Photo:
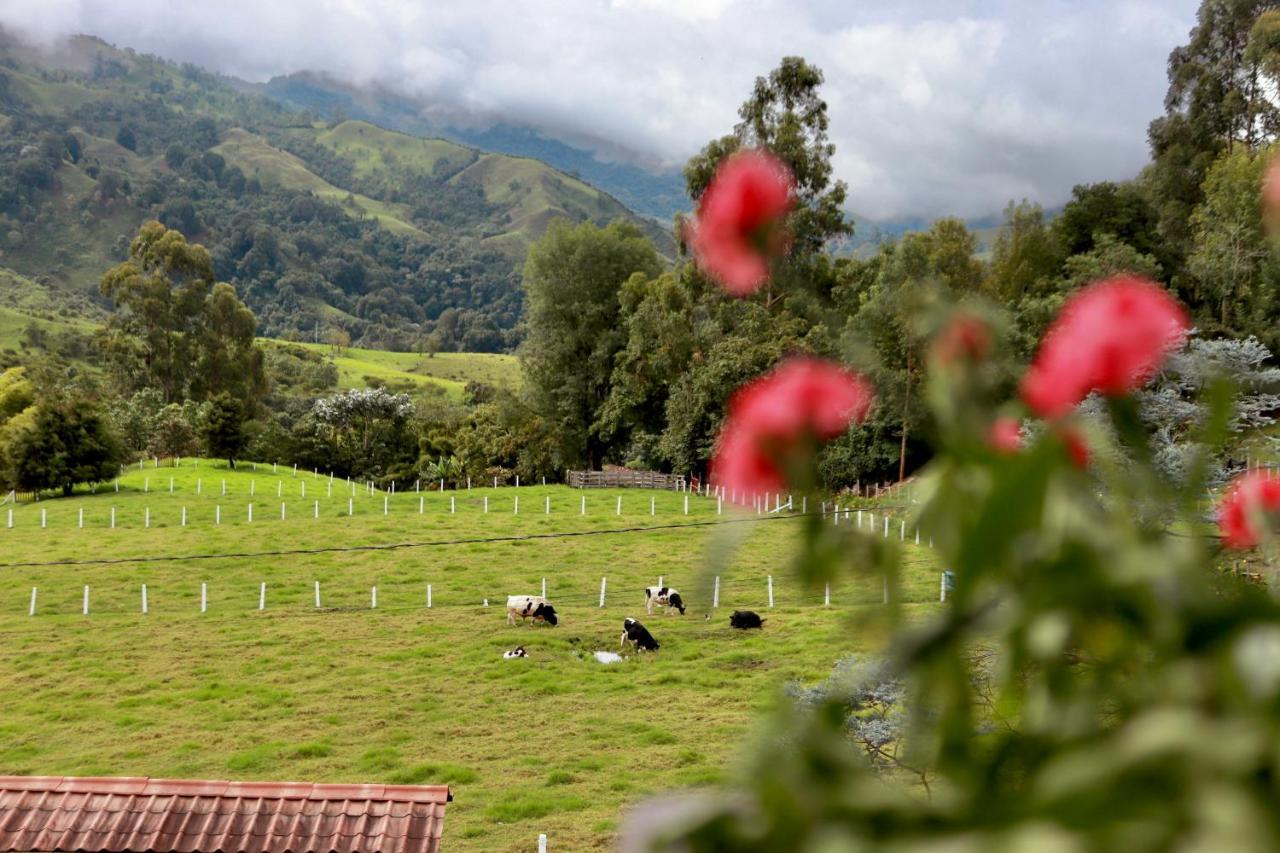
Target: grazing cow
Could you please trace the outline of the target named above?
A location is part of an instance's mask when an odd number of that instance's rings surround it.
[[[652,614],[654,605],[667,608],[667,614],[674,608],[684,615],[686,609],[681,596],[676,589],[665,587],[646,587],[645,591],[646,597],[647,613]]]
[[[525,658],[527,655],[526,651],[523,645],[519,645],[513,650],[508,651],[503,654],[503,659]]]
[[[762,629],[764,620],[756,613],[752,611],[745,611],[735,610],[730,618],[730,624],[732,628],[744,630],[749,629]]]
[[[507,611],[509,624],[514,625],[517,615],[522,622],[528,618],[532,618],[536,621],[544,621],[553,626],[558,625],[558,617],[553,606],[540,596],[520,595],[508,596]]]
[[[656,651],[659,647],[658,643],[644,626],[632,617],[624,619],[623,631],[620,641],[620,647],[628,642],[632,643],[638,651]]]

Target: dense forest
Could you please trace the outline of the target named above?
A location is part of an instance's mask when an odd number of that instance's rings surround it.
[[[603,224],[618,218],[637,220],[621,204],[593,187],[535,160],[496,155],[437,139],[419,139],[355,121],[321,123],[312,115],[289,111],[238,81],[78,37],[53,55],[30,50],[0,34],[0,241],[3,265],[77,295],[93,292],[102,269],[124,259],[132,233],[147,219],[155,219],[210,248],[217,279],[233,284],[258,317],[262,335],[315,341],[337,331],[366,346],[404,350],[506,351],[518,342],[521,306],[520,269],[527,247],[557,217]],[[664,230],[645,221],[641,226],[671,253]]]
[[[54,408],[71,396],[96,406],[124,456],[208,453],[313,465],[372,479],[556,476],[571,467],[611,465],[705,473],[732,390],[793,354],[815,354],[855,366],[876,384],[878,402],[868,421],[824,447],[819,472],[829,490],[908,475],[925,461],[933,429],[922,398],[922,366],[936,331],[958,306],[1005,330],[1012,343],[987,362],[1009,388],[1066,298],[1089,282],[1126,272],[1159,281],[1189,310],[1194,336],[1144,395],[1144,418],[1171,466],[1198,413],[1191,396],[1212,375],[1227,371],[1243,389],[1232,454],[1275,417],[1278,258],[1260,210],[1279,112],[1268,95],[1280,81],[1280,15],[1275,4],[1205,1],[1188,43],[1170,55],[1167,110],[1150,124],[1151,165],[1129,182],[1081,184],[1056,217],[1029,201],[1011,200],[988,257],[963,221],[945,218],[857,258],[830,251],[850,236],[849,190],[833,173],[822,71],[799,57],[787,58],[750,88],[737,125],[693,157],[684,170],[688,195],[698,204],[724,158],[742,149],[769,149],[795,178],[787,253],[763,290],[732,299],[688,258],[686,222],[678,218],[672,252],[631,216],[551,216],[531,235],[523,270],[496,281],[483,272],[503,251],[488,248],[495,196],[455,177],[476,168],[475,152],[436,140],[432,174],[411,167],[423,142],[355,122],[319,127],[192,70],[135,57],[118,73],[107,60],[93,75],[180,75],[162,97],[100,101],[83,76],[46,73],[38,81],[69,104],[76,122],[8,109],[8,128],[27,128],[16,157],[6,140],[0,191],[9,247],[30,242],[56,259],[67,243],[49,236],[73,220],[72,241],[121,225],[120,206],[156,217],[160,224],[129,228],[94,276],[99,301],[116,308],[103,334],[72,351],[32,360],[0,382],[0,445],[34,423],[43,398]],[[519,389],[473,384],[462,401],[377,387],[338,391],[334,365],[317,351],[248,343],[240,317],[252,310],[260,332],[299,337],[336,332],[335,347],[359,341],[439,349],[519,347],[524,382]],[[306,164],[306,174],[348,193],[344,199],[271,187],[251,170],[264,153]],[[247,378],[234,390],[208,378],[178,384],[144,370],[174,353],[200,364],[241,364]],[[95,181],[75,216],[58,207],[55,186]],[[4,104],[31,103],[30,78],[8,72]],[[66,480],[21,475],[10,452],[7,479],[26,487],[52,487]],[[117,173],[105,164],[139,157],[151,164],[145,178]],[[99,371],[68,368],[85,351],[102,353]],[[433,244],[441,221],[469,238]],[[227,101],[218,111],[195,109],[210,92]],[[218,123],[234,110],[250,131]]]

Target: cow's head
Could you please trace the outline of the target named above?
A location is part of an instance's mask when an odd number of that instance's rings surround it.
[[[554,608],[551,604],[540,604],[533,614],[535,618],[540,618],[544,620],[549,624],[553,626],[558,626],[558,617]]]
[[[669,606],[678,609],[681,615],[684,615],[686,608],[679,593],[671,593],[668,600]]]

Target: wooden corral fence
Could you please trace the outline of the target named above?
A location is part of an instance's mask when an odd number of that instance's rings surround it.
[[[602,471],[569,471],[567,475],[567,484],[574,488],[639,488],[683,491],[686,486],[686,477],[682,475],[670,474],[648,471],[637,471],[626,469],[611,469]]]

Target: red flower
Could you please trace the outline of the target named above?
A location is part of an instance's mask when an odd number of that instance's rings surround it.
[[[758,289],[768,277],[770,257],[781,253],[786,242],[779,225],[791,206],[792,177],[786,166],[774,156],[761,151],[743,151],[730,156],[720,164],[711,183],[702,196],[695,224],[691,227],[689,239],[700,267],[734,296],[746,296]]]
[[[712,467],[716,482],[738,493],[744,501],[748,495],[779,491],[785,487],[787,467],[811,440],[828,440],[841,434],[852,423],[866,419],[875,395],[866,379],[833,363],[811,358],[797,358],[787,361],[771,373],[742,387],[730,401],[726,422],[720,434]]]
[[[1189,327],[1187,314],[1160,285],[1139,277],[1117,277],[1091,285],[1070,298],[1045,337],[1035,359],[1022,382],[1021,395],[1030,408],[1045,419],[1066,414],[1094,389],[1116,396],[1136,389],[1149,379],[1168,352],[1182,341]]]
[[[934,351],[937,358],[946,365],[962,358],[967,360],[976,361],[983,359],[990,350],[991,338],[987,325],[978,317],[967,314],[961,314],[953,319],[934,341]]]
[[[1267,472],[1255,470],[1240,476],[1230,486],[1219,508],[1218,524],[1226,547],[1237,549],[1246,549],[1254,547],[1261,541],[1264,531],[1260,524],[1263,514],[1280,512],[1280,480],[1269,479]]]
[[[1073,425],[1062,425],[1057,430],[1057,435],[1066,448],[1068,456],[1074,465],[1080,469],[1086,469],[1090,463],[1092,452],[1082,432]]]
[[[1007,416],[998,417],[992,425],[988,437],[988,444],[999,453],[1009,455],[1017,453],[1021,448],[1021,425],[1018,419]]]

